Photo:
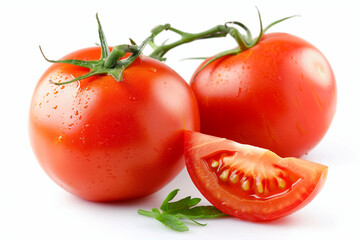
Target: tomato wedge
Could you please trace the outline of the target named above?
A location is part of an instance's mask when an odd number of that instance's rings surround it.
[[[187,169],[193,182],[206,199],[217,208],[227,214],[242,219],[259,221],[277,219],[288,215],[302,208],[314,198],[322,187],[326,179],[328,167],[320,164],[297,158],[282,158],[269,150],[239,143],[225,139],[185,130],[185,156]]]

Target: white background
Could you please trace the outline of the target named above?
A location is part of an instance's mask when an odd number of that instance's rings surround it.
[[[63,0],[59,1],[0,1],[0,190],[0,239],[54,239],[184,239],[265,239],[332,239],[347,235],[347,239],[360,239],[358,217],[360,213],[358,203],[360,155],[359,146],[360,62],[359,6],[356,1],[242,1],[212,0],[200,1],[121,1],[74,1]],[[322,191],[308,206],[291,216],[268,223],[253,223],[230,218],[201,221],[209,224],[205,227],[190,224],[190,231],[185,233],[173,232],[154,220],[136,214],[137,208],[148,209],[159,206],[166,195],[175,188],[180,188],[179,197],[191,196],[201,197],[185,170],[162,190],[146,198],[121,203],[103,204],[87,202],[68,194],[50,180],[41,169],[32,152],[28,140],[27,117],[31,95],[40,76],[50,65],[41,56],[37,45],[41,45],[49,58],[55,59],[77,49],[95,45],[98,41],[95,13],[98,12],[109,44],[114,45],[128,42],[129,36],[138,43],[147,37],[151,28],[159,24],[170,23],[175,27],[191,32],[199,32],[227,21],[236,20],[247,24],[255,36],[259,29],[255,5],[259,8],[262,14],[264,25],[283,17],[297,14],[302,15],[275,26],[271,31],[287,32],[301,37],[317,46],[327,57],[336,75],[338,87],[338,109],[331,128],[321,143],[304,158],[328,165],[330,174]],[[208,56],[235,46],[231,38],[211,40],[180,47],[169,54],[167,63],[188,81],[199,61],[179,61],[186,57]]]

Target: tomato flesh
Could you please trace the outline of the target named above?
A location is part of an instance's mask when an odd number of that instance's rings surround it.
[[[225,213],[241,219],[254,220],[272,220],[286,216],[302,208],[312,200],[323,186],[327,175],[327,166],[297,158],[282,158],[270,151],[262,148],[242,144],[229,140],[186,130],[185,135],[185,156],[186,166],[192,180],[201,193],[216,207]]]

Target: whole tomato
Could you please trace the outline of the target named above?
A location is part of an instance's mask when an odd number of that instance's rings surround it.
[[[116,81],[111,75],[97,75],[64,85],[56,85],[50,82],[58,83],[79,77],[89,72],[87,68],[61,63],[54,63],[40,78],[32,98],[29,119],[30,140],[36,156],[42,167],[53,180],[67,191],[84,199],[95,201],[111,201],[135,198],[150,194],[160,189],[177,175],[184,166],[183,151],[183,129],[199,130],[199,115],[196,100],[188,84],[174,71],[159,61],[140,55],[132,64],[123,71],[122,81]],[[101,59],[101,47],[92,47],[73,52],[63,58],[91,61]]]
[[[307,153],[318,144],[327,131],[334,116],[337,96],[335,78],[331,67],[324,55],[315,47],[301,38],[286,33],[271,33],[263,36],[256,45],[240,53],[219,58],[201,69],[210,59],[206,60],[198,69],[191,80],[191,85],[198,102],[201,120],[201,132],[208,134],[231,139],[241,143],[250,144],[271,150],[283,157],[293,156],[298,157]]]

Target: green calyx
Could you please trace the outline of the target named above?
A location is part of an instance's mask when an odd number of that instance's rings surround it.
[[[43,56],[48,62],[55,63],[64,63],[89,68],[90,72],[84,75],[65,82],[51,82],[57,85],[62,85],[70,83],[90,77],[96,75],[110,75],[118,82],[122,81],[123,72],[128,66],[132,64],[137,57],[141,54],[143,50],[149,42],[153,40],[159,33],[170,28],[170,24],[160,25],[153,29],[150,36],[144,40],[140,46],[136,45],[134,41],[130,39],[131,44],[126,44],[114,46],[111,52],[110,51],[108,45],[97,14],[96,15],[98,26],[98,31],[100,40],[101,48],[101,58],[98,60],[90,61],[78,60],[74,59],[58,60],[50,60],[46,58],[40,46],[40,50]],[[124,57],[126,53],[131,53],[131,55],[125,58],[121,59],[120,58]]]

